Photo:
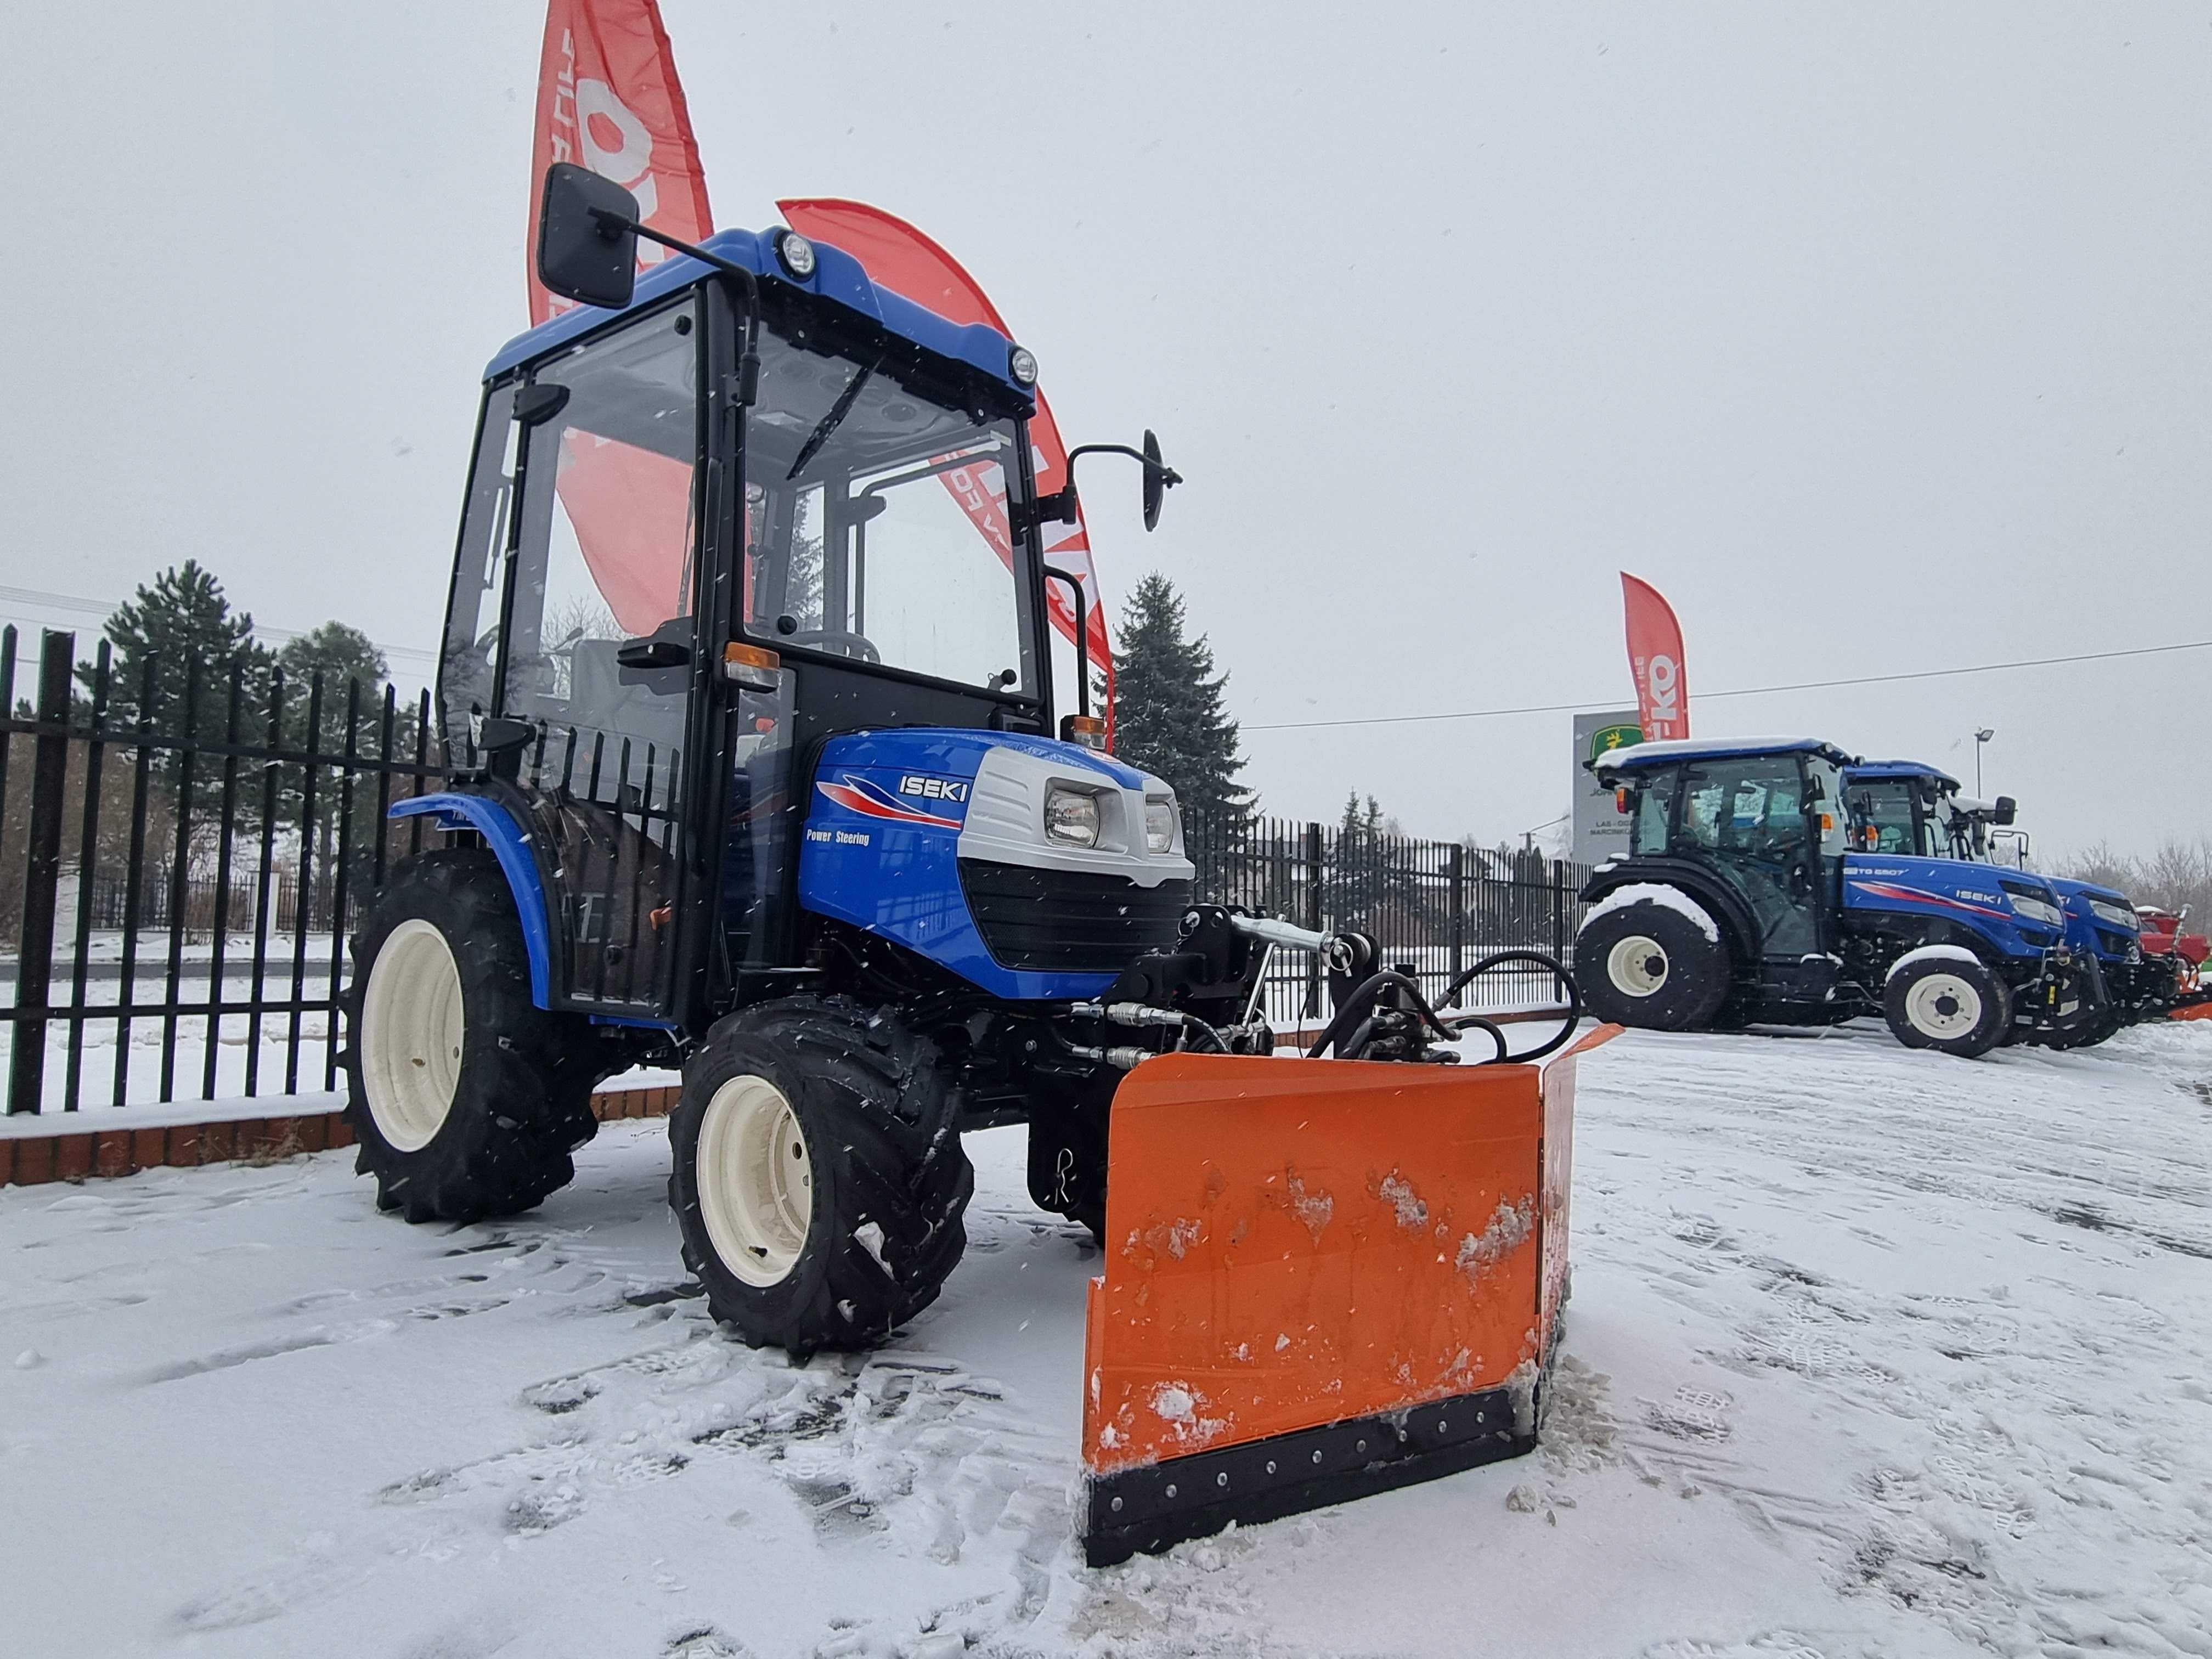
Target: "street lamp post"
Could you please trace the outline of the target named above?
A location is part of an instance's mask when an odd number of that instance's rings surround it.
[[[1563,814],[1546,823],[1523,831],[1524,852],[1533,851],[1534,837],[1536,834],[1565,822],[1572,814]]]
[[[1973,734],[1976,745],[1975,752],[1976,769],[1976,795],[1978,799],[1983,794],[1982,772],[1982,757],[1983,746],[1995,736],[1993,728],[1978,728]]]

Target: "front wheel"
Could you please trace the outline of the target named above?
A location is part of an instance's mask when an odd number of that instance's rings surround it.
[[[879,1342],[933,1301],[965,1248],[962,1216],[973,1191],[973,1173],[957,1136],[957,1104],[941,1074],[934,1047],[890,1017],[841,998],[792,996],[744,1010],[720,1023],[686,1066],[682,1101],[669,1126],[674,1160],[668,1191],[683,1238],[684,1261],[705,1288],[710,1312],[751,1345],[781,1346],[798,1358],[823,1348],[857,1348]]]
[[[1585,922],[1575,942],[1574,977],[1586,1008],[1601,1021],[1665,1030],[1699,1030],[1711,1023],[1729,994],[1731,981],[1729,956],[1713,922],[1685,896],[1680,906],[1641,897],[1615,908],[1600,908]]]
[[[1933,1049],[1965,1058],[1978,1057],[2003,1040],[2012,1026],[2012,1000],[2007,986],[1984,963],[1963,951],[1901,962],[1890,974],[1885,990],[1885,1016],[1893,1034],[1905,1047]]]

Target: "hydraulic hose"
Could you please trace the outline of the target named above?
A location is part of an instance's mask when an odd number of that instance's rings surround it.
[[[1423,997],[1416,982],[1407,975],[1386,969],[1371,975],[1343,1000],[1330,1023],[1308,1052],[1306,1058],[1319,1059],[1328,1048],[1340,1042],[1370,1014],[1383,989],[1398,988],[1405,992],[1412,1002],[1409,1011],[1417,1013],[1422,1021],[1446,1042],[1455,1040],[1456,1034],[1443,1024]],[[1340,1057],[1346,1057],[1344,1047],[1339,1047]]]
[[[1446,1041],[1455,1041],[1468,1030],[1480,1030],[1491,1037],[1495,1052],[1475,1065],[1530,1061],[1545,1057],[1565,1045],[1571,1037],[1582,1012],[1578,989],[1564,964],[1542,952],[1517,949],[1497,952],[1479,960],[1451,981],[1442,999],[1447,1002],[1482,975],[1520,963],[1549,970],[1565,998],[1561,1027],[1541,1044],[1520,1053],[1512,1052],[1500,1026],[1479,1016],[1469,1017],[1458,1032],[1443,1024],[1412,978],[1392,969],[1377,972],[1347,995],[1305,1057],[1319,1059],[1334,1046],[1340,1058],[1360,1058],[1372,1035],[1377,1001],[1387,988],[1404,992],[1409,1012]]]
[[[1545,953],[1526,949],[1512,949],[1487,955],[1464,970],[1449,983],[1440,1000],[1448,1004],[1478,977],[1514,963],[1524,963],[1548,970],[1565,997],[1562,1026],[1542,1044],[1521,1053],[1509,1054],[1504,1036],[1497,1025],[1477,1016],[1468,1022],[1469,1027],[1479,1027],[1490,1034],[1498,1051],[1486,1064],[1509,1060],[1519,1063],[1542,1058],[1565,1045],[1571,1037],[1583,1012],[1578,988],[1564,964]]]

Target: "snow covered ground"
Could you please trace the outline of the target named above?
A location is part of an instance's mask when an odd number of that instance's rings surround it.
[[[617,1122],[580,1155],[579,1181],[529,1218],[498,1225],[412,1229],[375,1212],[347,1153],[0,1193],[1,1650],[11,1654],[492,1656],[1449,1654],[1695,1656],[2212,1652],[2212,1022],[2135,1031],[2081,1055],[2005,1051],[1975,1064],[1905,1051],[1872,1026],[1820,1036],[1626,1037],[1582,1062],[1573,1297],[1545,1449],[1534,1456],[1092,1573],[1077,1565],[1070,1532],[1086,1243],[1023,1196],[1018,1130],[981,1136],[969,1254],[939,1303],[885,1352],[795,1368],[715,1332],[684,1281],[663,1197],[664,1126]]]

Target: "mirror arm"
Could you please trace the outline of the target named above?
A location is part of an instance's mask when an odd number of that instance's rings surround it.
[[[1136,459],[1149,471],[1157,470],[1163,489],[1172,488],[1184,481],[1179,472],[1133,447],[1115,443],[1095,443],[1079,446],[1068,453],[1066,463],[1067,481],[1060,490],[1038,497],[1020,509],[1018,515],[1023,526],[1029,529],[1054,522],[1078,523],[1078,498],[1074,465],[1079,458],[1093,453],[1119,454]]]
[[[1073,594],[1076,628],[1075,648],[1078,659],[1078,691],[1079,714],[1089,715],[1088,686],[1087,629],[1085,593],[1081,578],[1073,572],[1048,565],[1042,568],[1047,580],[1056,580],[1066,582]]]
[[[757,401],[760,368],[758,334],[761,305],[757,276],[750,269],[697,246],[668,236],[608,210],[596,210],[595,216],[604,232],[610,225],[631,231],[640,237],[692,258],[738,280],[746,295],[746,329],[744,347],[739,363],[736,402],[742,407],[750,407]]]

